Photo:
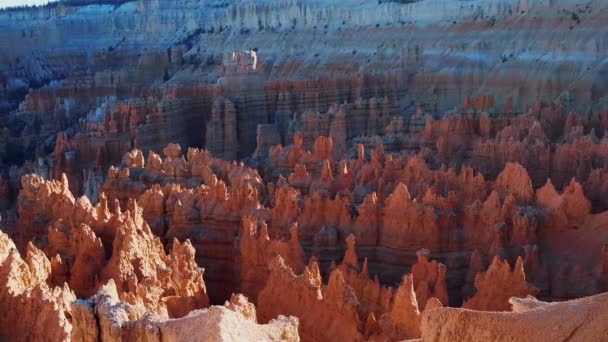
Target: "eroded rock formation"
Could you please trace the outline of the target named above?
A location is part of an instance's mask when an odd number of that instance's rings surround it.
[[[422,316],[422,339],[436,341],[466,340],[477,341],[510,339],[521,340],[559,340],[563,339],[586,340],[592,340],[603,339],[608,332],[606,328],[606,293],[570,301],[551,303],[542,302],[535,299],[512,298],[513,312],[486,312],[452,308],[441,308],[427,311]]]
[[[1,243],[0,302],[16,309],[3,312],[0,327],[3,335],[10,332],[16,340],[51,338],[57,340],[94,340],[115,341],[134,338],[157,340],[167,337],[177,339],[190,338],[213,341],[251,334],[260,340],[276,340],[299,341],[297,318],[281,316],[267,325],[258,325],[254,306],[241,295],[235,296],[222,307],[216,306],[201,310],[209,305],[202,269],[195,262],[195,251],[189,240],[181,243],[175,239],[167,255],[159,238],[155,237],[143,217],[143,211],[132,198],[123,213],[117,201],[114,212],[109,211],[105,198],[94,208],[84,199],[75,200],[66,182],[46,181],[35,175],[23,178],[24,188],[31,190],[28,205],[38,208],[32,221],[19,222],[27,226],[35,222],[52,222],[48,227],[48,235],[32,239],[45,250],[38,249],[31,241],[24,247],[26,258],[22,258],[13,241],[5,234],[0,232]],[[193,327],[204,329],[199,338],[192,337]],[[108,246],[96,233],[113,238]],[[53,205],[59,205],[63,210],[50,210]]]
[[[0,339],[14,333],[17,340],[300,340],[390,341],[409,339],[598,339],[605,335],[604,291],[608,291],[608,109],[604,36],[608,7],[603,2],[494,0],[448,1],[296,1],[82,1],[68,0],[39,7],[0,10],[0,206],[3,218],[0,235],[0,306],[12,308],[0,313]],[[568,313],[568,322],[550,331],[561,311]]]
[[[512,272],[507,261],[500,261],[496,256],[486,272],[478,273],[475,277],[475,286],[477,291],[473,297],[465,301],[462,307],[468,309],[484,311],[505,311],[509,310],[509,298],[514,297],[523,297],[536,294],[536,289],[526,282],[522,259],[518,258],[513,271]]]

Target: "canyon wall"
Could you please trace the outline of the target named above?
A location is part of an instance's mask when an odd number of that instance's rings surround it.
[[[605,293],[608,289],[608,122],[607,77],[608,5],[603,2],[498,0],[442,1],[309,0],[97,1],[63,1],[34,8],[0,9],[0,304],[11,309],[0,312],[0,339],[29,340],[222,340],[347,341],[562,339],[596,340],[606,336]]]
[[[78,6],[65,3],[30,9],[8,9],[0,12],[2,54],[0,65],[3,117],[0,125],[7,129],[0,140],[2,162],[9,165],[46,156],[52,150],[55,133],[63,130],[76,141],[75,168],[109,167],[129,148],[158,150],[168,143],[179,142],[185,146],[204,147],[226,159],[247,157],[255,151],[257,125],[271,125],[283,144],[289,143],[299,120],[307,131],[321,119],[314,115],[333,110],[338,119],[319,124],[322,129],[316,133],[329,134],[337,140],[344,135],[339,118],[344,110],[347,123],[346,137],[378,134],[395,115],[407,117],[419,107],[436,116],[460,107],[467,110],[520,112],[533,101],[557,101],[579,112],[602,109],[606,105],[604,80],[606,47],[604,38],[605,4],[596,1],[582,6],[571,0],[561,2],[500,0],[467,2],[426,0],[409,3],[362,1],[275,1],[271,2],[201,1],[121,1],[120,5],[94,4]],[[128,120],[125,109],[106,109],[113,103],[135,107],[136,115]],[[91,128],[106,120],[110,120],[106,131]],[[354,105],[340,110],[329,107],[346,102]],[[230,102],[234,108],[225,112],[219,103]],[[113,121],[128,122],[129,130],[114,125]]]

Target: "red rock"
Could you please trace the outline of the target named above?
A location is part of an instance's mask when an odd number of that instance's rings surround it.
[[[355,239],[354,235],[350,234],[346,239],[347,249],[342,262],[345,265],[355,269],[358,269],[358,258],[356,254],[355,247]]]
[[[257,224],[255,219],[248,217],[243,220],[243,232],[240,244],[240,251],[242,260],[240,267],[241,273],[240,277],[241,283],[240,287],[243,294],[252,298],[257,298],[260,292],[268,281],[269,275],[269,265],[277,256],[281,256],[298,274],[304,270],[304,254],[298,240],[298,229],[295,224],[290,230],[290,241],[271,240],[268,234],[268,228],[264,223],[258,233]]]
[[[333,271],[327,286],[321,287],[320,276],[317,263],[313,262],[305,268],[303,277],[294,274],[292,269],[286,266],[282,258],[278,255],[270,265],[270,276],[266,286],[259,294],[257,302],[258,316],[262,322],[268,321],[276,313],[280,312],[300,317],[300,335],[304,340],[336,339],[354,341],[360,341],[364,340],[363,334],[358,330],[361,324],[356,311],[357,299],[352,289],[347,285],[339,270]]]
[[[69,340],[72,328],[69,312],[71,303],[77,298],[65,283],[62,287],[50,287],[46,282],[51,272],[51,264],[42,251],[28,243],[24,261],[8,236],[0,231],[0,303],[6,308],[11,307],[11,314],[0,315],[0,332],[7,337],[9,333],[18,340],[49,338],[60,340]]]
[[[590,203],[585,196],[581,185],[573,179],[571,182],[564,190],[562,194],[558,194],[550,180],[541,188],[537,190],[537,205],[547,210],[547,219],[544,223],[547,227],[551,227],[551,229],[555,229],[561,226],[573,225],[580,224],[590,212]]]
[[[475,287],[477,291],[474,296],[467,300],[463,304],[463,308],[474,310],[491,311],[509,311],[509,305],[508,301],[510,297],[524,297],[528,295],[533,295],[537,292],[534,287],[526,282],[523,266],[523,261],[519,257],[516,263],[514,270],[512,272],[507,261],[500,261],[499,257],[494,257],[493,261],[486,272],[477,274],[475,278]]]
[[[535,300],[511,300],[515,312],[497,314],[446,308],[470,297],[465,306],[504,311],[508,296],[530,294],[532,282],[544,299],[561,300],[593,295],[606,290],[607,201],[608,110],[600,110],[606,85],[602,77],[605,45],[597,33],[607,19],[596,0],[584,8],[551,2],[520,1],[511,7],[494,0],[467,7],[454,2],[420,1],[407,4],[382,0],[377,6],[314,1],[298,12],[292,1],[263,1],[250,6],[237,3],[207,7],[204,25],[197,27],[200,4],[190,1],[141,1],[103,13],[73,4],[0,11],[5,49],[0,68],[0,206],[5,219],[1,228],[16,241],[5,240],[0,281],[1,306],[11,308],[0,320],[0,336],[14,328],[17,340],[112,340],[209,339],[298,340],[297,328],[307,340],[479,339],[601,339],[604,330],[589,312],[601,312],[603,306],[571,301],[558,309]],[[557,314],[567,306],[590,321],[556,328]],[[262,327],[255,321],[257,313],[266,320],[284,312],[296,315]],[[421,329],[419,304],[429,318],[430,330]],[[497,258],[518,262],[514,272]],[[256,309],[238,291],[262,305]],[[225,306],[207,308],[209,298]],[[317,260],[304,267],[304,258],[312,255]],[[486,260],[494,260],[486,272]]]
[[[504,170],[499,175],[494,186],[499,192],[510,193],[518,200],[525,202],[531,202],[534,198],[534,193],[532,187],[531,182],[526,170],[520,164],[507,163]]]
[[[401,284],[395,293],[391,310],[380,318],[379,323],[384,335],[391,339],[399,340],[416,338],[420,336],[420,312],[419,312],[413,285],[413,275],[408,275],[403,277]]]
[[[413,276],[414,285],[418,306],[424,310],[426,309],[427,302],[430,298],[434,298],[439,301],[441,305],[448,305],[448,296],[445,276],[446,270],[446,266],[435,261],[428,261],[429,250],[419,250],[417,253],[418,259],[417,263],[412,266],[411,272]]]
[[[89,297],[95,293],[97,289],[99,278],[99,271],[106,262],[106,257],[104,247],[101,239],[97,238],[95,234],[90,227],[85,224],[73,228],[64,226],[61,221],[57,221],[48,229],[48,245],[45,249],[45,254],[52,256],[58,255],[62,264],[71,265],[71,268],[64,270],[68,276],[66,280],[77,296],[83,298]],[[64,282],[54,282],[58,286]]]
[[[144,158],[143,153],[139,150],[134,150],[124,155],[123,160],[127,168],[144,168]]]
[[[294,172],[288,176],[288,181],[290,185],[296,188],[301,189],[307,193],[311,185],[312,181],[312,177],[307,171],[305,165],[300,164],[296,164],[294,168]]]

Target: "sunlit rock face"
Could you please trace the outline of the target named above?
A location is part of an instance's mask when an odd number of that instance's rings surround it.
[[[41,7],[0,10],[0,308],[0,339],[28,340],[163,340],[350,341],[550,339],[600,340],[606,336],[606,296],[608,289],[608,101],[606,28],[608,5],[601,1],[471,0],[467,1],[283,0],[278,1],[192,0],[83,1],[69,0]]]
[[[77,146],[89,146],[76,157],[91,165],[97,161],[105,165],[117,161],[116,149],[122,146],[158,149],[171,142],[207,148],[224,157],[246,157],[255,151],[257,124],[274,124],[283,144],[291,140],[289,129],[294,114],[325,113],[332,105],[387,98],[397,109],[410,108],[417,102],[436,115],[463,105],[466,110],[522,111],[525,105],[537,100],[552,101],[557,99],[582,112],[591,106],[599,109],[606,103],[604,71],[606,48],[601,39],[606,6],[597,0],[578,7],[575,1],[539,2],[504,0],[458,2],[454,1],[426,0],[409,3],[361,1],[203,1],[179,1],[122,1],[118,4],[69,6],[70,2],[38,9],[5,10],[0,15],[3,52],[0,65],[3,112],[18,110],[26,125],[8,122],[18,145],[33,145],[22,150],[28,160],[53,147],[44,139],[63,129],[74,135],[78,119],[86,117],[88,122],[102,122],[86,115],[111,99],[131,103],[144,99],[151,102],[127,123],[132,130],[108,129],[112,142],[89,136]],[[346,113],[346,137],[375,133],[392,120],[380,103],[366,115]],[[339,120],[325,124],[336,138],[343,135]],[[229,138],[220,151],[212,140]],[[21,159],[9,153],[8,145],[3,160]],[[233,103],[226,112],[218,101]],[[361,124],[367,118],[372,121],[367,128]],[[217,133],[207,134],[208,126]],[[111,111],[102,115],[119,116]]]
[[[34,236],[20,254],[12,239],[0,231],[1,246],[0,301],[14,308],[11,313],[5,313],[0,320],[1,335],[24,341],[49,336],[58,340],[99,340],[110,341],[134,338],[159,341],[168,336],[177,339],[189,338],[194,328],[204,327],[205,331],[197,340],[214,341],[251,334],[261,340],[299,341],[297,318],[281,316],[265,325],[258,324],[254,306],[243,295],[235,295],[223,306],[210,306],[203,275],[204,270],[196,264],[194,249],[189,239],[182,243],[175,239],[167,254],[158,236],[154,235],[143,218],[143,210],[132,198],[123,212],[117,202],[113,211],[109,211],[106,197],[102,196],[100,203],[93,208],[86,197],[75,199],[69,190],[66,177],[61,182],[46,181],[35,175],[23,177],[24,192],[21,202],[28,201],[39,208],[29,214],[52,222],[46,236]],[[23,221],[20,228],[25,229],[35,224],[30,221]],[[27,216],[27,207],[21,209],[22,216]]]

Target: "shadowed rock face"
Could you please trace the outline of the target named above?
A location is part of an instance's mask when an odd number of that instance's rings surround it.
[[[422,338],[428,340],[600,339],[606,335],[605,293],[608,287],[608,121],[606,72],[608,5],[603,2],[495,0],[345,1],[206,1],[67,1],[42,7],[0,10],[0,207],[4,218],[0,226],[0,306],[11,308],[0,313],[0,338],[102,341],[132,340],[393,341]]]
[[[290,141],[293,113],[303,117],[302,129],[332,136],[338,144],[342,136],[350,138],[383,130],[395,114],[417,102],[435,116],[460,106],[467,110],[519,112],[531,102],[557,100],[582,113],[590,107],[600,110],[606,103],[605,63],[606,47],[603,41],[606,4],[596,0],[580,6],[574,1],[525,2],[513,0],[470,1],[466,4],[455,1],[427,0],[410,3],[361,1],[282,1],[250,2],[209,0],[200,2],[139,0],[85,5],[61,4],[42,8],[1,11],[3,53],[0,62],[2,112],[18,111],[19,115],[8,115],[0,124],[10,130],[1,139],[2,162],[19,164],[48,154],[57,131],[67,131],[70,137],[77,135],[76,161],[108,166],[133,147],[158,150],[171,141],[208,149],[228,159],[247,157],[255,151],[257,125],[273,124],[283,144]],[[346,117],[347,131],[313,116],[345,102],[355,104],[354,118]],[[381,101],[370,103],[368,116],[355,103],[373,98],[387,98],[396,111]],[[101,131],[112,136],[111,141],[96,138]],[[96,132],[81,137],[83,125]]]

